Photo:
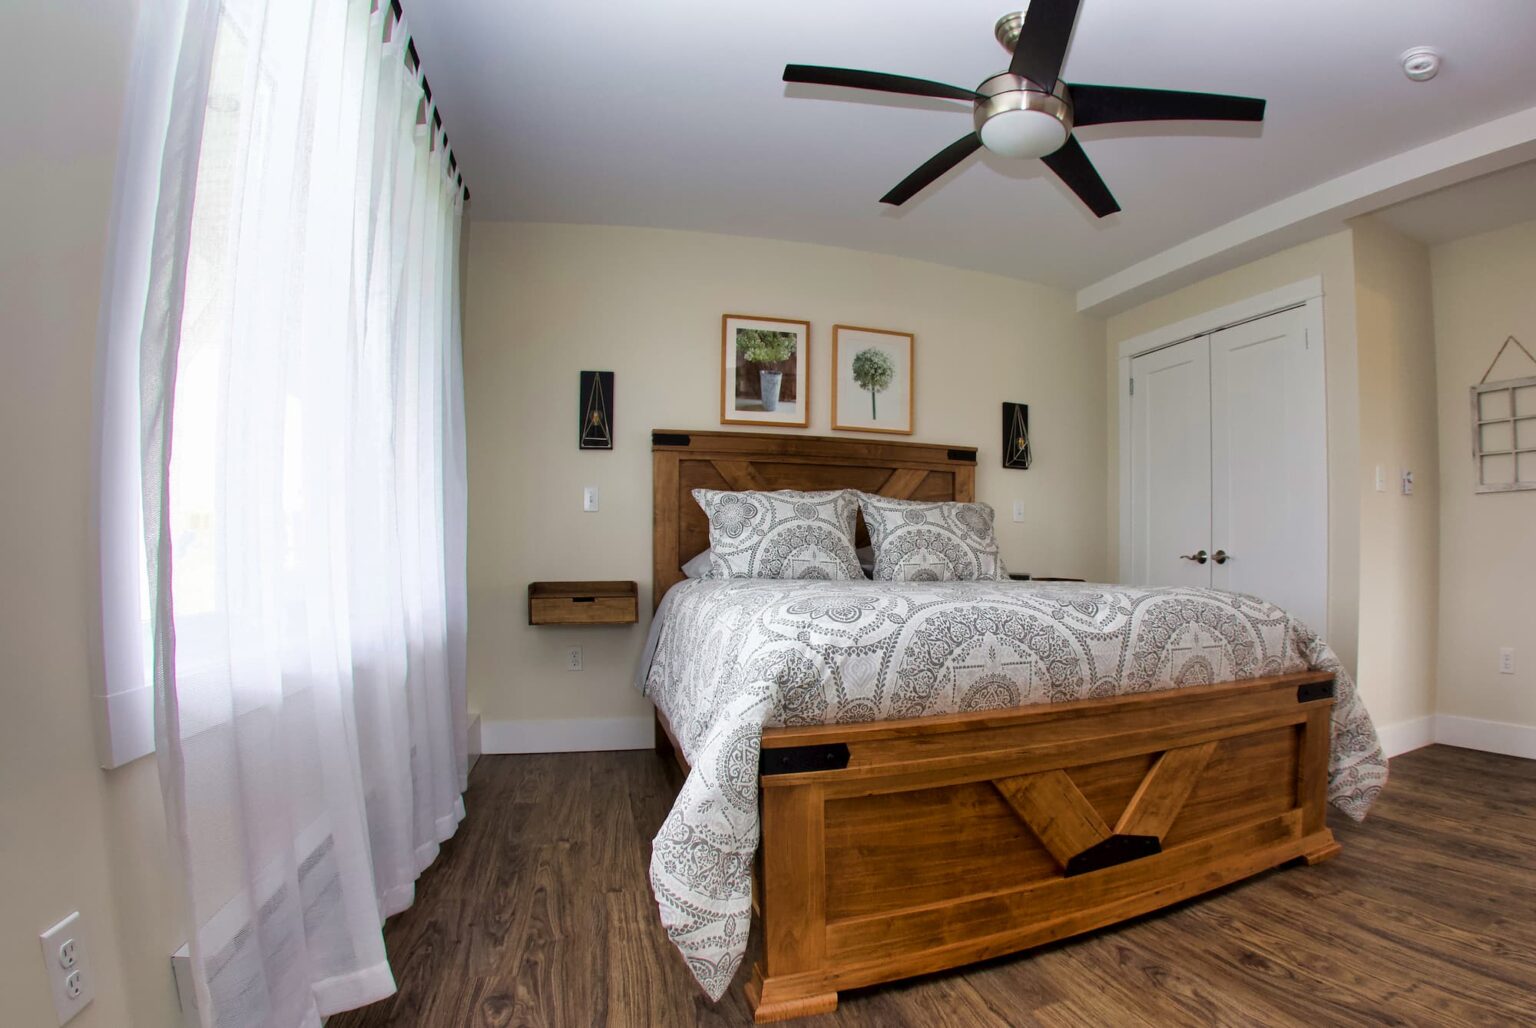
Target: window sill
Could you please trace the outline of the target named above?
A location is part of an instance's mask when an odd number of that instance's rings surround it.
[[[153,753],[155,749],[153,686],[146,685],[130,690],[108,694],[93,694],[93,712],[96,722],[96,733],[99,763],[105,769],[118,768]]]

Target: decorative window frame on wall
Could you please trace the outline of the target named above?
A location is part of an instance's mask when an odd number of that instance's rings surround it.
[[[1488,493],[1536,490],[1536,376],[1476,384],[1470,388],[1472,446],[1474,466],[1474,488],[1476,493]],[[1508,462],[1508,476],[1498,476],[1491,480],[1489,475],[1490,461]]]

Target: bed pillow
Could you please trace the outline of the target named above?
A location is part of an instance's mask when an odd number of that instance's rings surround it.
[[[707,549],[681,565],[681,570],[686,579],[701,579],[710,577],[712,569],[712,558],[711,551]]]
[[[693,580],[710,578],[712,570],[712,552],[706,549],[683,564],[681,570],[686,578]],[[856,553],[864,579],[872,578],[874,564],[874,550],[872,546],[857,547]]]
[[[906,501],[859,493],[859,501],[876,555],[872,577],[876,580],[909,581],[1000,580],[1008,578],[994,534],[994,509],[984,503]]]
[[[736,492],[696,489],[691,493],[709,518],[711,578],[743,578],[855,580],[864,578],[853,541],[858,510],[858,495],[848,490],[821,492]]]

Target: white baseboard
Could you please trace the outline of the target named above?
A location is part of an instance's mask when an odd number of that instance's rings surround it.
[[[1377,731],[1386,755],[1390,758],[1430,745],[1436,741],[1436,717],[1432,715],[1387,725],[1377,725]]]
[[[1536,726],[1523,725],[1441,714],[1436,716],[1435,742],[1443,744],[1536,760]]]
[[[516,754],[650,749],[654,745],[653,719],[649,717],[596,719],[483,721],[480,730],[482,752],[486,754]]]
[[[470,721],[467,733],[467,750],[468,765],[471,770],[483,752],[481,715],[475,713]]]
[[[1443,714],[1438,714],[1376,727],[1386,756],[1390,758],[1433,744],[1442,744],[1536,760],[1536,727]]]

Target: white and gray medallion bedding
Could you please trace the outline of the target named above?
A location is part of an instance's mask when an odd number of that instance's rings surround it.
[[[871,577],[877,580],[912,581],[995,580],[1008,578],[994,534],[994,511],[988,504],[976,502],[927,502],[894,499],[860,492],[858,499],[875,553],[875,564]]]
[[[691,491],[709,521],[711,578],[722,579],[737,577],[771,579],[850,580],[864,577],[853,542],[859,503],[857,494],[849,490],[806,492],[789,490],[771,491],[720,491],[699,488]]]
[[[749,930],[751,866],[759,838],[757,783],[761,731],[765,726],[856,722],[1086,699],[1314,669],[1336,675],[1329,799],[1356,821],[1363,818],[1386,780],[1387,766],[1376,732],[1348,674],[1314,633],[1278,608],[1251,597],[1201,589],[1146,589],[1101,585],[1050,585],[996,581],[950,582],[813,582],[761,580],[697,580],[680,583],[666,596],[643,687],[670,722],[692,769],[653,845],[651,879],[663,922],[703,988],[715,1000],[725,992],[742,960]]]

